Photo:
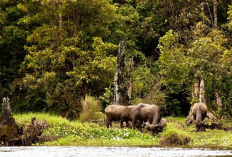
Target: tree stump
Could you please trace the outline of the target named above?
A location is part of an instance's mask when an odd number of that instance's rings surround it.
[[[11,139],[17,139],[19,135],[18,134],[18,128],[16,124],[15,119],[13,117],[11,110],[9,99],[8,96],[6,99],[4,96],[2,106],[2,116],[0,118],[0,142],[3,142],[5,146],[8,146],[13,145],[11,141],[13,140]]]

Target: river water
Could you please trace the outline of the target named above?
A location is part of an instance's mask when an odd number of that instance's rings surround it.
[[[75,146],[67,147],[57,147],[37,146],[32,147],[0,147],[0,157],[77,157],[133,157],[208,157],[215,156],[219,157],[224,156],[232,156],[232,150],[226,149],[222,149],[214,148],[216,149],[204,148],[192,148],[162,147],[73,147]]]

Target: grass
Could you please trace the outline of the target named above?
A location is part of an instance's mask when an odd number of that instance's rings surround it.
[[[82,108],[81,115],[80,113],[80,118],[81,122],[91,122],[92,120],[96,120],[101,118],[101,105],[99,101],[95,98],[87,95],[81,102]]]
[[[208,129],[204,132],[195,132],[194,125],[186,126],[184,122],[185,118],[181,117],[168,117],[166,118],[168,122],[162,133],[160,133],[154,137],[151,136],[149,131],[143,130],[143,134],[138,131],[126,128],[120,129],[118,123],[114,123],[113,128],[107,129],[105,125],[100,125],[100,124],[85,122],[85,123],[78,121],[80,120],[70,121],[58,116],[41,113],[30,113],[26,114],[14,114],[17,125],[21,126],[30,124],[31,117],[36,117],[38,121],[42,119],[46,120],[49,125],[49,129],[44,132],[44,135],[49,136],[53,136],[55,140],[49,141],[44,143],[43,145],[50,146],[140,146],[163,145],[180,145],[198,147],[198,146],[223,147],[232,147],[232,132],[230,131],[216,130],[218,129],[212,130]],[[227,123],[226,125],[231,125]]]

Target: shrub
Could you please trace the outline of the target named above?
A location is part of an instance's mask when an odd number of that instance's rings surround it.
[[[175,119],[171,117],[169,117],[167,118],[169,122],[166,127],[164,132],[160,135],[162,135],[160,139],[159,140],[159,144],[162,145],[188,145],[190,143],[191,139],[190,134],[186,132],[184,127],[177,122],[175,122]],[[173,120],[173,121],[170,120],[174,119]]]
[[[160,139],[159,142],[160,145],[187,145],[189,144],[191,139],[189,139],[191,138],[185,135],[182,135],[174,131],[172,131],[168,133],[163,135]]]
[[[101,108],[100,102],[93,97],[89,96],[86,96],[81,102],[82,110],[80,114],[80,120],[83,122],[91,122],[91,121],[99,119],[101,116],[101,112],[100,114]]]

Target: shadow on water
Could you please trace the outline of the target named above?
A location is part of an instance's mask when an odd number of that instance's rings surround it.
[[[232,148],[204,147],[196,147],[192,148],[188,147],[163,147],[153,146],[147,147],[149,146],[139,147],[73,147],[75,146],[67,147],[51,147],[41,146],[37,147],[35,146],[33,147],[0,147],[0,157],[21,157],[19,156],[27,157],[38,156],[47,157],[45,156],[54,157],[62,156],[69,157],[76,157],[74,156],[83,157],[139,157],[194,157],[210,157],[214,156],[219,157],[232,156]]]

